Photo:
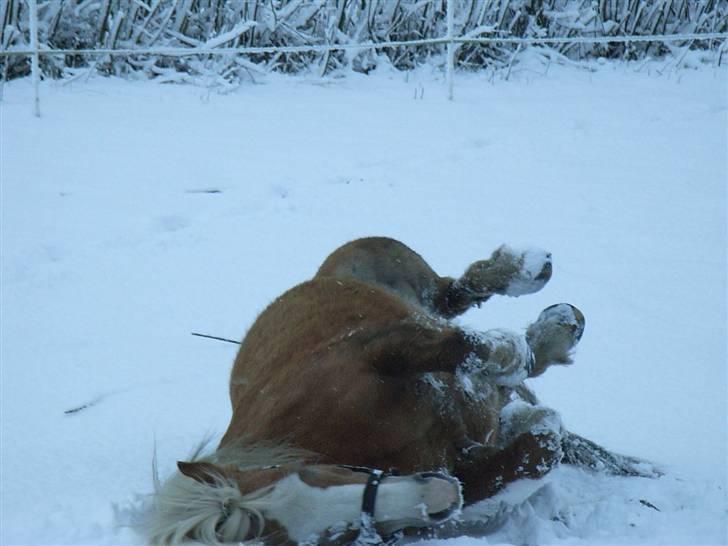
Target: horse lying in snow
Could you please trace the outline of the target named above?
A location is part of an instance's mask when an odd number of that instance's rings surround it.
[[[174,543],[190,537],[209,543],[260,539],[270,544],[351,540],[356,533],[376,538],[405,528],[434,526],[451,518],[462,506],[493,496],[513,480],[542,477],[560,461],[623,475],[654,475],[654,469],[636,459],[616,455],[562,428],[557,412],[539,405],[535,395],[523,385],[524,379],[542,374],[551,365],[571,364],[571,352],[581,337],[585,322],[581,311],[567,303],[547,307],[522,335],[502,330],[471,333],[447,321],[496,294],[517,296],[541,290],[552,274],[551,255],[542,251],[517,251],[503,245],[487,260],[474,262],[459,279],[438,276],[417,253],[396,240],[368,237],[348,243],[329,255],[313,279],[287,291],[262,312],[246,335],[233,366],[229,390],[234,414],[217,451],[208,457],[178,464],[179,471],[159,489],[147,531],[153,543]],[[383,475],[375,469],[397,468],[399,476]]]

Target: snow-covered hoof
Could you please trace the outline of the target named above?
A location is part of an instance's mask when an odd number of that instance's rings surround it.
[[[520,249],[504,245],[494,251],[489,259],[473,263],[457,283],[459,287],[470,292],[473,296],[488,297],[494,294],[505,295],[514,297],[537,292],[547,283],[551,276],[552,272],[551,254],[544,250],[536,248]]]
[[[542,374],[550,365],[566,365],[572,363],[571,352],[581,338],[585,327],[585,318],[582,312],[573,305],[562,303],[548,307],[542,311],[537,320],[527,328],[526,339],[535,357],[534,364],[529,373],[531,378]]]

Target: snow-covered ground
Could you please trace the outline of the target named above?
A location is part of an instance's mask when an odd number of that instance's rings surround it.
[[[568,300],[583,309],[588,325],[573,367],[554,369],[530,383],[545,403],[561,411],[567,427],[614,450],[659,461],[668,473],[658,480],[611,478],[565,468],[554,472],[545,491],[514,511],[502,531],[483,539],[460,538],[431,543],[714,544],[726,543],[726,291],[727,71],[711,67],[673,72],[606,63],[594,69],[521,67],[506,81],[483,74],[459,74],[452,104],[438,71],[325,79],[274,77],[223,96],[197,87],[102,79],[42,85],[42,119],[31,117],[31,84],[26,80],[7,83],[1,105],[2,251],[1,544],[141,544],[141,538],[119,524],[138,495],[151,491],[151,463],[155,445],[163,475],[208,433],[221,434],[228,424],[227,378],[236,346],[189,336],[195,330],[238,339],[272,297],[312,275],[323,258],[340,243],[375,233],[399,238],[420,252],[440,274],[455,275],[503,242],[543,246],[554,252],[554,279],[537,295],[493,300],[461,319],[467,326],[522,328],[550,303]]]

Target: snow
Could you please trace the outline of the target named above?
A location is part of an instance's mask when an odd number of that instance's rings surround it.
[[[343,242],[363,235],[392,235],[414,248],[441,274],[457,275],[503,243],[543,247],[553,253],[554,275],[542,292],[518,298],[496,297],[459,320],[471,329],[506,328],[521,331],[548,305],[567,300],[582,309],[588,323],[573,366],[553,369],[530,383],[544,403],[559,410],[566,427],[611,449],[660,462],[667,475],[657,480],[606,477],[562,467],[530,502],[506,509],[505,527],[490,536],[433,541],[428,544],[726,544],[726,71],[711,66],[659,73],[648,65],[603,64],[590,67],[515,67],[508,82],[482,74],[457,74],[455,102],[448,102],[441,74],[429,70],[323,79],[271,77],[223,96],[197,87],[106,79],[42,84],[42,119],[33,118],[30,81],[6,83],[1,107],[2,279],[0,543],[6,545],[84,544],[135,545],[144,541],[122,524],[138,495],[152,491],[151,462],[155,449],[163,477],[208,433],[220,435],[228,424],[227,379],[236,346],[189,336],[191,330],[239,339],[266,304],[289,287],[312,276],[326,255]]]

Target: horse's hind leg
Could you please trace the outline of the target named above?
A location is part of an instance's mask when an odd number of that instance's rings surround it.
[[[379,285],[420,306],[434,315],[450,318],[462,314],[474,305],[479,305],[495,294],[514,296],[519,296],[540,290],[550,278],[552,270],[550,253],[539,249],[518,250],[504,245],[493,252],[490,258],[473,263],[459,279],[439,276],[419,254],[399,241],[384,237],[369,237],[352,241],[337,249],[328,256],[317,272],[316,277],[354,278],[363,282]]]
[[[581,338],[585,323],[583,314],[575,307],[569,304],[558,304],[546,308],[529,328],[525,337],[508,331],[500,330],[491,330],[481,334],[473,334],[473,338],[478,342],[472,355],[464,363],[461,369],[465,372],[502,386],[517,388],[526,377],[533,377],[542,374],[548,366],[555,364],[570,364],[572,351]]]
[[[550,306],[542,311],[537,320],[528,327],[526,334],[526,339],[534,355],[534,362],[532,367],[529,371],[529,377],[540,376],[550,365],[567,365],[572,363],[571,352],[582,336],[585,326],[585,318],[579,309],[569,304],[562,303]]]
[[[420,317],[416,320],[382,324],[379,328],[371,328],[354,333],[347,341],[358,344],[357,350],[380,374],[391,375],[437,372],[457,373],[505,387],[515,387],[526,378],[534,360],[533,353],[522,335],[502,330],[494,330],[481,334],[467,333],[458,328]]]
[[[446,325],[421,317],[417,320],[389,323],[357,332],[350,337],[349,342],[359,344],[358,349],[379,372],[388,375],[435,372],[463,373],[468,376],[501,386],[514,388],[521,384],[526,377],[539,375],[551,364],[565,364],[570,362],[569,353],[580,339],[584,324],[583,316],[579,310],[569,304],[560,304],[546,309],[528,331],[534,334],[525,336],[504,330],[491,330],[481,334],[465,332],[451,325]]]
[[[472,263],[462,276],[451,284],[439,305],[442,314],[449,317],[459,315],[474,305],[478,305],[487,300],[493,295],[505,295],[515,297],[535,292],[541,289],[550,279],[552,272],[551,254],[543,250],[534,248],[522,250],[503,245],[496,250],[488,259]]]

